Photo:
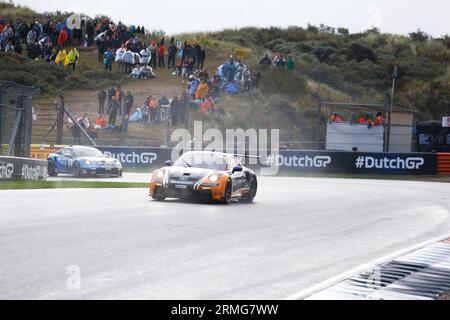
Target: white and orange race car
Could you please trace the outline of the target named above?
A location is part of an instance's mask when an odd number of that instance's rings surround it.
[[[225,203],[235,200],[246,202],[252,202],[256,196],[258,185],[256,174],[250,169],[242,165],[239,155],[235,155],[215,152],[201,151],[194,151],[183,154],[174,164],[170,161],[166,161],[166,166],[155,171],[152,175],[150,185],[150,195],[153,199],[161,201],[167,198],[194,199],[199,199],[210,200]]]

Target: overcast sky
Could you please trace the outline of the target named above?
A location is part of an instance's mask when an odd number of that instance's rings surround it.
[[[128,24],[142,25],[151,29],[164,29],[168,34],[195,31],[209,31],[246,26],[284,26],[294,25],[305,26],[309,23],[317,25],[321,23],[336,27],[347,27],[353,32],[363,31],[372,26],[378,27],[384,32],[404,34],[420,29],[436,37],[450,33],[450,0],[306,0],[170,0],[166,1],[144,0],[37,0],[14,0],[15,3],[26,5],[40,12],[56,10],[82,12],[92,16],[100,13],[110,16],[116,21],[120,20]]]

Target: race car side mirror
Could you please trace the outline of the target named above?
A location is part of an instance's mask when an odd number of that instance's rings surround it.
[[[174,163],[170,160],[168,160],[164,162],[166,166],[172,166],[173,164]]]
[[[237,167],[234,167],[232,173],[238,172],[242,172],[243,170],[243,168],[239,166],[235,166]]]

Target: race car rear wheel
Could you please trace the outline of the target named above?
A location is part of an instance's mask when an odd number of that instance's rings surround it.
[[[56,172],[55,163],[54,165],[53,161],[48,161],[48,168],[47,172],[48,176],[53,177],[55,177],[59,174]]]
[[[231,180],[228,180],[226,186],[225,185],[225,190],[224,197],[222,202],[225,204],[228,204],[230,201],[232,193],[232,184]]]
[[[248,194],[246,198],[246,201],[249,203],[253,202],[255,195],[256,197],[257,187],[257,183],[255,179],[253,178],[252,177],[250,184],[250,189]]]
[[[79,163],[77,162],[76,161],[73,165],[73,175],[77,177],[80,177],[81,175],[81,168]]]

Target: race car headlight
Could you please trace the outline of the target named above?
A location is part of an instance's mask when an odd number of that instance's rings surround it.
[[[119,160],[115,160],[115,164],[119,167],[122,167],[121,162]]]
[[[94,164],[89,160],[86,160],[85,163],[88,165]]]
[[[160,170],[156,171],[154,176],[159,179],[163,178],[164,174],[164,171]]]
[[[214,182],[218,181],[219,177],[218,175],[212,175],[207,179],[211,182]]]

